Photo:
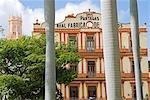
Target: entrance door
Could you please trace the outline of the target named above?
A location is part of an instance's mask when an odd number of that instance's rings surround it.
[[[88,100],[96,100],[96,86],[88,86]]]
[[[76,86],[71,86],[70,89],[70,96],[71,100],[78,100],[78,87]]]

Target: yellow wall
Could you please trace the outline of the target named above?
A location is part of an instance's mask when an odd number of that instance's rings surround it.
[[[123,65],[123,72],[126,73],[130,73],[131,71],[130,65],[130,61],[129,57],[123,57],[122,61]]]
[[[145,99],[145,95],[148,94],[148,84],[145,80],[143,83],[143,96]]]
[[[129,33],[125,32],[123,32],[122,35],[122,48],[129,48]]]
[[[124,96],[127,97],[131,98],[132,96],[132,90],[131,85],[129,81],[125,81],[124,84]]]
[[[148,73],[148,58],[146,57],[141,57],[141,69],[142,73]]]
[[[143,48],[147,48],[147,36],[146,32],[141,32],[143,33],[140,33],[139,37],[140,35],[140,47]]]

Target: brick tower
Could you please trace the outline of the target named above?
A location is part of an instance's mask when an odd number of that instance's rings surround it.
[[[13,16],[9,17],[9,29],[8,33],[6,37],[8,39],[16,39],[22,36],[22,18],[18,16]]]

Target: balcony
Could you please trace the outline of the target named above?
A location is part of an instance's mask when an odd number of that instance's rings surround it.
[[[105,81],[105,74],[103,73],[95,73],[97,72],[94,73],[90,72],[86,74],[78,74],[78,77],[74,80],[76,80],[80,81],[78,80],[82,81],[80,80],[92,81],[90,80],[95,81]],[[133,73],[122,73],[121,76],[122,80],[129,81],[134,81],[135,79],[135,77]],[[147,73],[142,73],[142,80],[145,80],[149,79],[149,74]]]
[[[96,72],[88,72],[88,78],[91,78],[96,77]]]
[[[86,51],[89,52],[94,52],[95,50],[95,48],[93,47],[87,47]]]
[[[70,100],[78,100],[78,97],[71,97]]]

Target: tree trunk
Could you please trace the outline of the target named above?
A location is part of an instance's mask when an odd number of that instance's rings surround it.
[[[55,49],[54,38],[54,34],[55,18],[55,1],[53,0],[44,0],[44,11],[46,26],[45,25],[46,33],[46,59],[45,74],[45,100],[55,100],[56,96],[55,97],[56,89],[56,75],[55,60]]]
[[[101,4],[102,22],[103,40],[104,46],[103,51],[104,49],[104,54],[105,70],[106,82],[107,100],[121,100],[121,83],[120,60],[120,54],[119,43],[118,30],[117,13],[117,9],[116,0],[101,0]]]
[[[131,30],[132,42],[133,48],[132,46],[133,50],[134,64],[135,73],[136,89],[136,100],[143,100],[142,86],[141,81],[141,75],[140,60],[140,52],[139,37],[139,30],[138,15],[137,0],[130,0],[130,6],[131,22]]]

